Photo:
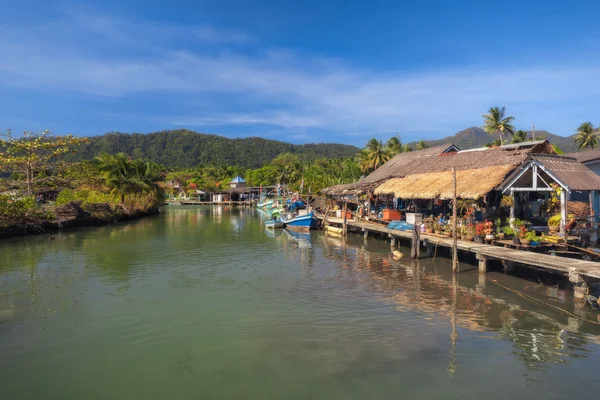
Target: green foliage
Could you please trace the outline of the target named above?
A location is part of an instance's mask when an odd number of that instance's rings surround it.
[[[501,228],[501,232],[505,234],[506,235],[515,235],[517,231],[509,226],[505,226]]]
[[[578,127],[576,137],[575,135],[574,140],[578,145],[578,149],[595,149],[598,145],[598,134],[595,130],[591,122],[585,122]]]
[[[506,116],[506,112],[505,107],[500,108],[498,107],[491,107],[488,112],[488,114],[483,114],[482,116],[484,119],[484,125],[483,130],[490,134],[495,134],[499,136],[500,144],[504,143],[502,137],[504,133],[512,135],[515,133],[515,128],[511,123],[515,118],[511,116]]]
[[[74,201],[81,201],[83,206],[90,204],[106,203],[112,205],[119,205],[119,200],[118,196],[87,189],[80,190],[64,189],[59,194],[55,203],[58,207]]]
[[[514,134],[512,139],[512,143],[522,143],[527,141],[527,132],[526,132],[522,130],[519,130],[515,133]]]
[[[15,137],[9,129],[0,140],[0,168],[7,170],[24,174],[27,184],[27,193],[30,197],[33,193],[33,185],[36,175],[48,167],[50,162],[71,151],[72,148],[86,141],[86,139],[76,138],[71,135],[63,136],[54,136],[47,130],[42,132],[36,133],[24,131],[21,137]]]
[[[548,226],[560,226],[561,221],[561,217],[559,214],[555,214],[557,215],[554,215],[548,219]]]
[[[14,199],[10,196],[4,195],[0,195],[0,226],[6,226],[15,223],[26,223],[35,220],[52,219],[53,215],[51,211],[35,203],[35,198],[31,196]]]
[[[67,161],[78,161],[92,159],[102,153],[114,154],[123,153],[133,157],[148,160],[176,169],[186,169],[193,168],[198,165],[238,165],[244,168],[259,168],[267,164],[280,154],[290,153],[295,155],[303,162],[310,162],[323,157],[331,158],[348,157],[354,156],[359,149],[354,146],[328,143],[298,145],[255,137],[239,139],[230,139],[222,136],[202,134],[187,130],[173,130],[144,134],[134,134],[112,133],[89,138],[87,144],[83,145],[77,154],[69,155]]]
[[[368,174],[378,168],[390,159],[392,155],[387,147],[383,145],[382,141],[372,138],[367,144],[357,155],[362,171]]]

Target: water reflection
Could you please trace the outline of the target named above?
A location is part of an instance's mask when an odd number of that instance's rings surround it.
[[[322,257],[334,260],[337,266],[336,279],[343,280],[346,285],[365,287],[382,301],[388,302],[400,312],[415,311],[423,314],[432,319],[449,321],[450,329],[448,336],[449,354],[448,371],[451,377],[460,365],[460,357],[454,349],[460,336],[459,329],[480,332],[487,337],[511,341],[514,345],[513,354],[520,359],[529,370],[544,369],[546,364],[566,362],[566,357],[584,357],[591,350],[590,346],[600,343],[598,326],[525,300],[498,285],[506,286],[547,302],[556,304],[567,311],[576,312],[584,318],[595,320],[599,318],[596,312],[576,308],[571,293],[564,287],[545,285],[497,273],[479,274],[474,270],[456,275],[451,273],[449,261],[440,257],[435,261],[428,259],[413,261],[404,259],[397,261],[383,242],[370,241],[368,251],[361,238],[350,236],[346,238],[320,233],[312,236],[313,243],[322,243]],[[288,249],[286,253],[289,257],[296,257],[297,253]],[[360,273],[360,278],[355,275],[350,278],[349,271]],[[401,249],[406,255],[410,249]],[[301,261],[308,262],[304,257]]]

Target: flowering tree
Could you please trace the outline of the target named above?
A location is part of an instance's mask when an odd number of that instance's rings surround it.
[[[71,135],[63,136],[53,136],[48,130],[37,133],[24,131],[21,137],[15,137],[12,133],[10,129],[4,134],[0,135],[0,168],[16,172],[20,172],[25,175],[27,183],[27,193],[30,197],[33,193],[33,188],[34,176],[36,172],[47,167],[51,162],[59,156],[73,150],[72,148],[88,140],[81,138],[76,138]]]

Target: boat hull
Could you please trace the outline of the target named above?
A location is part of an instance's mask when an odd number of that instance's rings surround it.
[[[272,208],[273,204],[273,201],[268,201],[264,203],[258,203],[257,206],[259,208],[265,209]]]
[[[283,224],[281,221],[277,220],[273,220],[269,221],[266,221],[265,223],[265,227],[271,229],[276,229],[283,228]]]
[[[304,232],[308,232],[309,230],[313,230],[317,228],[317,223],[318,221],[315,216],[311,213],[308,214],[294,217],[289,219],[283,218],[282,219],[283,224],[285,228],[297,231]]]

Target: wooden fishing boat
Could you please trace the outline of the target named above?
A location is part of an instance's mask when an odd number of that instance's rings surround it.
[[[273,201],[271,200],[260,199],[262,200],[258,203],[257,202],[257,207],[263,209],[268,209],[272,208],[273,204]]]
[[[312,211],[304,215],[290,216],[282,216],[281,220],[284,226],[289,229],[298,231],[305,232],[316,229],[318,225],[318,221]]]
[[[336,234],[338,235],[342,235],[343,233],[343,228],[331,226],[326,226],[325,229],[328,233]]]

